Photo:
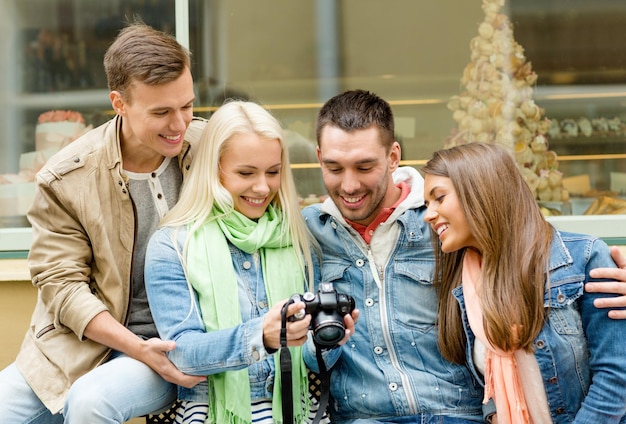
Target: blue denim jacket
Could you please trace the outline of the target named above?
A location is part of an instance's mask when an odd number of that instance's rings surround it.
[[[262,273],[257,256],[250,255],[230,245],[231,255],[239,286],[239,300],[242,317],[242,323],[233,328],[206,333],[196,293],[187,282],[178,252],[182,252],[187,229],[160,228],[154,233],[147,247],[145,273],[146,289],[154,320],[162,340],[175,340],[177,348],[168,354],[168,358],[183,372],[192,375],[207,375],[248,368],[252,400],[272,397],[275,370],[273,357],[264,349],[262,325],[263,317],[269,309]],[[208,386],[206,382],[189,389],[179,386],[179,399],[206,402],[208,398]]]
[[[405,212],[400,208],[376,231],[369,246],[345,221],[330,199],[325,204],[309,206],[302,211],[309,228],[322,247],[321,280],[333,282],[337,291],[352,295],[361,314],[354,333],[345,345],[327,353],[326,364],[331,367],[336,360],[331,376],[331,414],[333,422],[361,418],[386,418],[424,414],[445,415],[471,419],[482,422],[481,402],[482,390],[466,367],[453,364],[443,359],[437,347],[437,327],[436,323],[437,297],[433,287],[434,259],[428,226],[423,221],[424,209],[420,191],[419,199],[408,199],[403,202]],[[390,250],[387,263],[374,264],[372,246],[385,246]],[[309,343],[305,352],[305,360],[310,369],[318,370],[313,347]],[[394,225],[393,239],[384,239],[385,230]],[[416,170],[412,177],[421,190],[422,181]]]
[[[590,280],[589,270],[599,267],[615,267],[606,244],[602,241],[586,235],[559,232],[555,230],[550,252],[548,289],[545,295],[545,305],[548,309],[548,320],[534,342],[535,355],[542,375],[553,423],[611,423],[626,422],[623,417],[626,412],[626,326],[622,321],[608,318],[607,311],[593,307],[593,300],[607,295],[584,292],[584,283]],[[463,320],[468,342],[466,355],[470,368],[482,383],[482,377],[474,366],[472,353],[475,337],[469,326],[461,286],[452,291],[462,307]]]

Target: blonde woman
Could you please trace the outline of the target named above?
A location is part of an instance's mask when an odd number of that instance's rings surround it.
[[[312,284],[313,266],[310,237],[300,213],[281,128],[277,120],[261,106],[250,102],[232,101],[219,108],[210,119],[201,139],[178,203],[165,217],[149,244],[146,261],[146,287],[155,322],[162,338],[176,341],[177,348],[167,355],[184,373],[209,376],[207,382],[192,389],[179,388],[179,399],[185,401],[178,421],[194,419],[214,423],[259,423],[282,422],[280,372],[276,372],[275,353],[280,347],[281,308],[290,295],[305,291],[307,281]],[[292,351],[295,422],[304,422],[308,417],[307,375],[300,347],[307,339],[310,314],[304,320],[287,323],[287,341]],[[288,306],[288,316],[304,309],[304,303],[298,302]]]

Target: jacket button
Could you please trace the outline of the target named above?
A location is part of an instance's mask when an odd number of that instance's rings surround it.
[[[545,346],[545,342],[542,340],[538,340],[536,343],[536,347],[540,349],[543,349]]]
[[[563,293],[559,293],[557,296],[557,300],[559,303],[563,303],[565,301],[566,297]]]
[[[558,379],[556,376],[549,378],[549,383],[552,384],[553,384],[557,383]]]
[[[76,163],[79,163],[80,162],[80,158],[78,157],[76,157],[72,160]]]
[[[556,414],[563,414],[565,410],[563,407],[560,407],[555,410]]]
[[[376,346],[374,349],[374,353],[379,354],[381,354],[383,352],[383,348],[379,346]]]
[[[251,268],[251,263],[248,261],[244,261],[243,264],[243,268],[247,270]]]
[[[357,259],[356,262],[357,267],[361,267],[364,266],[365,262],[363,259]]]
[[[260,355],[258,351],[255,348],[252,353],[252,357],[254,361],[258,361],[260,359]]]
[[[390,391],[395,391],[399,388],[398,387],[397,383],[390,383],[388,387]]]
[[[367,298],[364,303],[366,304],[364,305],[370,307],[374,305],[374,300],[370,298]]]

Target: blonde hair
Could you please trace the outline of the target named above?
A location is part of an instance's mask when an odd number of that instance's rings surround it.
[[[311,235],[301,214],[293,178],[289,163],[288,153],[281,125],[268,111],[256,103],[241,101],[230,101],[221,106],[210,118],[200,138],[190,169],[185,178],[179,200],[161,222],[161,226],[178,226],[191,225],[187,239],[204,223],[208,220],[214,204],[227,214],[234,210],[234,201],[230,193],[222,184],[219,173],[220,160],[223,154],[230,146],[234,136],[240,134],[256,134],[264,138],[279,141],[282,149],[281,156],[280,188],[271,205],[282,212],[284,230],[290,233],[294,248],[303,254],[299,256],[302,268],[308,270],[309,290],[313,287],[313,273],[312,248],[317,248],[317,243]]]
[[[535,199],[523,178],[510,151],[500,145],[472,143],[436,152],[422,170],[426,174],[450,178],[471,232],[478,244],[482,257],[482,284],[477,290],[483,312],[485,332],[488,339],[494,346],[506,351],[518,349],[530,350],[534,340],[545,323],[544,297],[545,283],[553,227],[545,220]],[[465,341],[459,307],[451,291],[461,284],[461,274],[464,249],[446,254],[441,251],[438,239],[434,236],[436,264],[435,282],[439,296],[439,339],[441,352],[449,361],[465,363]]]

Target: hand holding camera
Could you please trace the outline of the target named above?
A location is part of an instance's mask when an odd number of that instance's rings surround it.
[[[291,297],[296,303],[301,301],[305,303],[305,309],[299,311],[288,319],[292,322],[303,318],[308,314],[312,316],[310,328],[313,332],[313,339],[316,344],[322,348],[331,349],[337,347],[339,343],[344,338],[346,331],[346,327],[344,324],[344,316],[353,312],[355,308],[355,302],[353,298],[347,294],[339,293],[335,290],[333,284],[329,282],[322,282],[319,287],[318,294],[308,292],[301,295],[297,294]]]
[[[290,298],[284,301],[276,303],[263,318],[263,340],[265,347],[272,351],[281,348],[281,316],[285,307],[285,314],[289,317],[303,310],[304,306],[302,302],[291,302]],[[302,320],[290,320],[287,332],[285,336],[288,346],[300,346],[304,344],[308,338],[310,317]]]

